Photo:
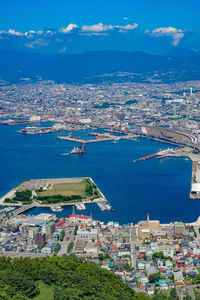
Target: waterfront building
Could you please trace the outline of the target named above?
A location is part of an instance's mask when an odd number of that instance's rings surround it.
[[[50,222],[46,223],[46,234],[49,235],[53,234],[55,231],[56,227],[54,222]]]
[[[182,232],[183,232],[185,228],[183,223],[181,222],[175,222],[174,225],[174,236],[177,238],[181,238],[182,236]]]
[[[68,216],[65,218],[69,220],[69,222],[76,223],[82,223],[87,224],[91,222],[92,221],[92,217],[91,216],[81,215],[75,214],[73,214]]]

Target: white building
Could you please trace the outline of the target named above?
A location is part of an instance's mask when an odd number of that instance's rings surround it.
[[[30,121],[35,122],[40,122],[41,118],[40,116],[32,115],[29,119]]]
[[[77,239],[91,240],[93,239],[97,240],[98,234],[98,230],[96,229],[91,229],[91,231],[85,230],[78,230],[77,233]]]

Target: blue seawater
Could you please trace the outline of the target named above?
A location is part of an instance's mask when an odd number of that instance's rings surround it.
[[[63,132],[39,135],[24,135],[16,131],[26,126],[0,126],[0,197],[25,179],[35,178],[78,177],[91,176],[113,207],[114,211],[100,211],[96,204],[88,204],[86,210],[78,213],[88,214],[92,213],[93,218],[100,220],[107,221],[113,220],[122,224],[126,224],[131,222],[135,223],[146,218],[146,214],[149,213],[151,219],[158,219],[162,222],[167,222],[179,220],[187,222],[195,221],[198,217],[200,213],[200,201],[194,200],[189,200],[189,196],[191,180],[191,171],[192,163],[181,158],[170,158],[162,160],[158,160],[154,158],[136,163],[132,163],[134,159],[154,153],[162,149],[166,149],[169,145],[148,139],[141,138],[137,141],[121,140],[115,144],[108,142],[101,142],[86,145],[88,152],[78,156],[74,155],[62,156],[59,154],[69,152],[77,143],[56,139],[60,135],[66,135],[67,133]],[[56,214],[59,218],[64,217],[72,213],[72,207],[66,207],[63,211]],[[31,214],[37,214],[41,212],[50,212],[50,208],[36,208],[26,213]],[[75,135],[87,137],[88,131],[75,132]]]

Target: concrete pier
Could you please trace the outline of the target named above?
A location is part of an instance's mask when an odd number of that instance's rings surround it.
[[[123,139],[132,139],[137,137],[139,136],[135,134],[127,135],[117,136],[113,135],[109,135],[105,136],[100,134],[99,134],[95,136],[97,136],[97,138],[93,139],[86,140],[74,137],[68,136],[58,136],[57,138],[62,140],[66,140],[80,143],[84,144],[100,142],[109,141],[111,141]]]

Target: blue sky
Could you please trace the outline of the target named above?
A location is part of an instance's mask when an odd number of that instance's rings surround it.
[[[51,52],[72,53],[83,52],[89,50],[106,50],[113,49],[118,50],[133,51],[138,50],[153,53],[162,53],[169,51],[175,47],[194,48],[200,51],[200,20],[199,16],[200,6],[200,0],[142,0],[138,1],[132,0],[103,0],[99,1],[83,0],[70,1],[66,0],[49,1],[45,0],[9,0],[1,0],[0,5],[0,48],[42,52]]]

